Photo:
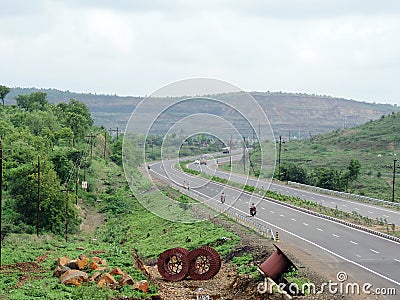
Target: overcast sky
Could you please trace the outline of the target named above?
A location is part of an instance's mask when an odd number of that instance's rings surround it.
[[[74,91],[126,95],[147,95],[170,82],[193,77],[210,77],[227,81],[247,91],[278,91],[327,95],[363,101],[400,104],[400,0],[170,0],[0,0],[0,84],[10,86],[52,88]]]

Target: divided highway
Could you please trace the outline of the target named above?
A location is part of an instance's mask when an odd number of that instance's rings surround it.
[[[400,244],[392,241],[324,219],[304,213],[264,199],[244,193],[237,189],[212,182],[197,176],[192,176],[175,169],[176,161],[166,161],[151,165],[150,175],[160,178],[169,184],[181,186],[189,184],[190,190],[186,192],[197,198],[201,199],[218,210],[230,208],[243,215],[248,216],[249,207],[252,202],[257,204],[258,211],[254,221],[269,227],[274,231],[279,231],[283,244],[288,243],[310,254],[317,259],[332,266],[338,271],[345,271],[349,276],[348,282],[371,283],[374,288],[395,288],[397,293],[400,294]],[[327,201],[331,197],[312,194],[318,202],[322,200]],[[220,204],[220,197],[222,190],[226,195],[226,204]],[[235,175],[235,180],[231,176],[230,180],[235,181],[244,179],[239,175]],[[223,177],[223,171],[215,174],[215,170],[211,170],[216,176]],[[398,296],[386,296],[385,299],[398,299]],[[302,192],[298,190],[289,188],[287,190]]]
[[[324,195],[319,193],[303,190],[285,185],[273,183],[263,180],[259,180],[259,187],[263,186],[266,190],[269,185],[269,190],[274,191],[287,196],[295,196],[307,200],[319,203],[327,207],[334,208],[351,213],[354,211],[361,215],[374,219],[378,218],[400,226],[400,210],[397,210],[366,203],[359,202],[328,195]],[[215,161],[209,161],[213,165],[199,166],[193,163],[189,165],[190,168],[204,172],[208,174],[243,184],[246,184],[254,186],[257,184],[257,180],[250,177],[247,178],[240,174],[230,173],[222,171],[216,169]],[[229,158],[219,158],[219,162],[229,161]],[[241,155],[232,156],[233,160],[241,158]]]

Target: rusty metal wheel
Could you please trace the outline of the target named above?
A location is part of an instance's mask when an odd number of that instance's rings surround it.
[[[161,253],[158,259],[157,264],[158,270],[161,276],[165,279],[169,281],[177,281],[181,280],[186,277],[188,273],[189,265],[188,257],[189,251],[184,248],[172,248]]]
[[[215,259],[218,263],[218,269],[215,275],[217,274],[221,267],[222,262],[221,259],[221,258],[218,252],[213,248],[209,246],[203,246],[199,248],[206,249],[211,252]]]
[[[190,252],[188,256],[189,266],[189,276],[194,280],[207,280],[211,278],[217,274],[220,268],[221,264],[221,260],[219,255],[212,247],[204,246],[206,247],[201,247]]]

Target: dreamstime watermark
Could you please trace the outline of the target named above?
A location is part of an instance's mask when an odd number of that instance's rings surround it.
[[[327,282],[323,282],[318,288],[314,283],[310,282],[305,283],[300,286],[296,283],[281,283],[277,284],[274,282],[264,278],[264,282],[259,283],[256,290],[261,294],[266,294],[264,293],[272,294],[275,290],[288,292],[290,294],[297,295],[301,293],[305,295],[310,294],[321,294],[325,293],[333,295],[339,294],[344,295],[396,295],[396,288],[392,287],[375,287],[370,283],[360,284],[356,282],[348,282],[348,277],[347,273],[341,271],[337,273],[337,278],[338,282],[334,282],[330,280]]]

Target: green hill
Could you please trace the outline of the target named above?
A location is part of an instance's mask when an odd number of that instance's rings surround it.
[[[371,121],[353,128],[347,129],[336,130],[330,133],[318,135],[310,139],[299,141],[286,141],[282,146],[281,162],[283,167],[286,164],[293,164],[306,170],[309,176],[308,180],[312,183],[312,178],[316,173],[318,169],[333,169],[340,173],[340,171],[343,175],[352,159],[358,160],[361,165],[360,173],[357,179],[350,183],[347,190],[354,193],[391,201],[392,189],[393,166],[395,157],[400,154],[400,113],[393,113],[389,115],[383,116],[378,120]],[[395,198],[398,202],[400,195],[400,187],[398,183],[396,186]]]
[[[373,120],[378,119],[383,115],[400,111],[400,107],[394,105],[369,103],[325,96],[276,92],[249,92],[259,102],[269,119],[276,136],[282,135],[287,139],[303,139],[320,133],[329,132],[341,128],[349,128]],[[129,118],[134,109],[144,97],[123,97],[115,95],[105,95],[89,93],[76,93],[68,91],[61,91],[54,89],[39,89],[47,94],[47,98],[50,103],[68,102],[71,97],[86,104],[89,108],[94,119],[95,125],[107,128],[117,128],[124,129]],[[20,94],[28,94],[39,90],[35,88],[12,88],[4,102],[9,105],[15,104],[14,98]],[[197,112],[198,108],[192,106],[193,113]],[[229,93],[220,97],[229,97]],[[179,113],[173,116],[179,119]]]

